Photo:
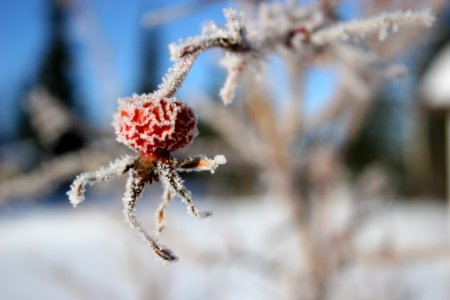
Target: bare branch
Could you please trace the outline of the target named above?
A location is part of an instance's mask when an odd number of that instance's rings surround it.
[[[231,104],[232,100],[234,99],[236,90],[240,79],[245,69],[246,63],[245,58],[242,56],[232,55],[231,53],[227,53],[223,59],[222,59],[221,63],[227,70],[228,74],[225,82],[220,92],[220,96],[222,100],[225,105]]]

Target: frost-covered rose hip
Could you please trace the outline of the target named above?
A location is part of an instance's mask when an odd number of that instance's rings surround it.
[[[185,158],[173,158],[170,152],[183,147],[190,143],[197,134],[196,118],[191,108],[184,103],[173,98],[165,97],[156,97],[154,93],[126,98],[120,100],[118,112],[114,116],[113,124],[118,140],[141,154],[135,157],[127,155],[94,172],[83,173],[77,176],[67,193],[71,204],[75,207],[84,201],[87,186],[102,181],[107,181],[115,177],[128,173],[128,178],[124,195],[122,199],[124,210],[125,219],[129,224],[150,247],[156,255],[166,262],[171,262],[177,259],[174,253],[168,248],[162,245],[150,234],[144,229],[135,214],[136,204],[146,185],[156,181],[161,182],[164,188],[163,198],[156,212],[155,225],[159,233],[165,226],[165,210],[176,196],[185,203],[188,212],[197,218],[204,218],[210,216],[211,212],[203,212],[198,210],[193,201],[191,192],[185,186],[179,172],[206,171],[213,173],[221,165],[225,164],[227,159],[222,155],[217,155],[211,159],[203,155],[198,155]]]
[[[197,124],[195,115],[191,108],[184,103],[173,98],[157,98],[152,94],[143,94],[119,100],[119,111],[115,114],[113,123],[118,141],[143,154],[157,155],[161,153],[170,152],[181,148],[189,144],[197,134]]]

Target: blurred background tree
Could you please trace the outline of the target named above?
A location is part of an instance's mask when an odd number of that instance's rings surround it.
[[[38,126],[32,124],[34,118],[41,116],[48,119],[48,123],[53,122],[53,118],[58,118],[58,116],[49,116],[45,115],[47,109],[44,103],[40,103],[39,97],[44,95],[36,96],[34,103],[30,103],[30,95],[33,89],[38,88],[48,93],[48,100],[53,101],[60,109],[55,113],[67,114],[70,118],[80,114],[80,112],[76,113],[75,98],[77,87],[75,79],[74,57],[73,48],[70,44],[69,35],[69,18],[72,2],[69,0],[48,1],[47,16],[47,49],[45,50],[38,68],[36,78],[29,89],[27,86],[22,93],[21,105],[19,118],[19,134],[21,138],[30,138],[40,150],[42,155],[50,157],[83,148],[87,141],[86,133],[82,131],[80,126],[77,126],[73,119],[67,120],[68,124],[59,131],[57,135],[49,140],[42,139],[42,135],[46,135],[44,126]]]

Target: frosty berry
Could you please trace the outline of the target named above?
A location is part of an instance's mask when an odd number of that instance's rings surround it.
[[[194,138],[198,134],[196,118],[193,110],[184,103],[173,98],[158,98],[151,94],[145,94],[122,99],[119,104],[118,112],[115,114],[113,123],[118,141],[143,154],[150,155],[157,155],[179,149],[191,143]]]

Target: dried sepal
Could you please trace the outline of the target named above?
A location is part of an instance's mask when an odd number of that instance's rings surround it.
[[[202,212],[197,209],[192,200],[191,192],[184,187],[183,181],[179,175],[174,169],[172,163],[169,161],[158,160],[156,163],[157,166],[156,171],[159,179],[164,185],[168,187],[171,192],[176,195],[186,204],[188,212],[197,218],[203,218],[211,216],[213,214],[210,212]]]
[[[73,182],[67,194],[72,205],[76,207],[85,200],[86,185],[92,185],[95,183],[103,181],[108,181],[113,178],[119,176],[123,174],[132,167],[135,162],[135,158],[131,156],[126,155],[112,162],[111,162],[109,166],[105,168],[102,168],[94,172],[83,173],[77,176]]]
[[[177,258],[171,250],[159,244],[157,240],[145,231],[145,230],[137,219],[135,213],[135,206],[143,191],[146,183],[139,175],[138,172],[133,169],[130,169],[128,178],[126,186],[126,190],[123,198],[124,212],[125,219],[129,224],[141,237],[145,241],[146,241],[154,252],[156,254],[164,261],[171,262],[177,260]]]
[[[226,159],[224,155],[217,155],[212,159],[209,158],[203,155],[197,155],[199,156],[194,156],[186,158],[181,160],[177,160],[175,163],[175,167],[176,171],[183,172],[191,172],[210,171],[212,175],[218,167],[226,163]]]
[[[156,227],[157,232],[161,232],[164,229],[165,225],[165,210],[173,199],[173,194],[169,188],[168,186],[164,186],[164,191],[162,197],[162,201],[159,206],[156,213],[155,217],[155,221]]]

